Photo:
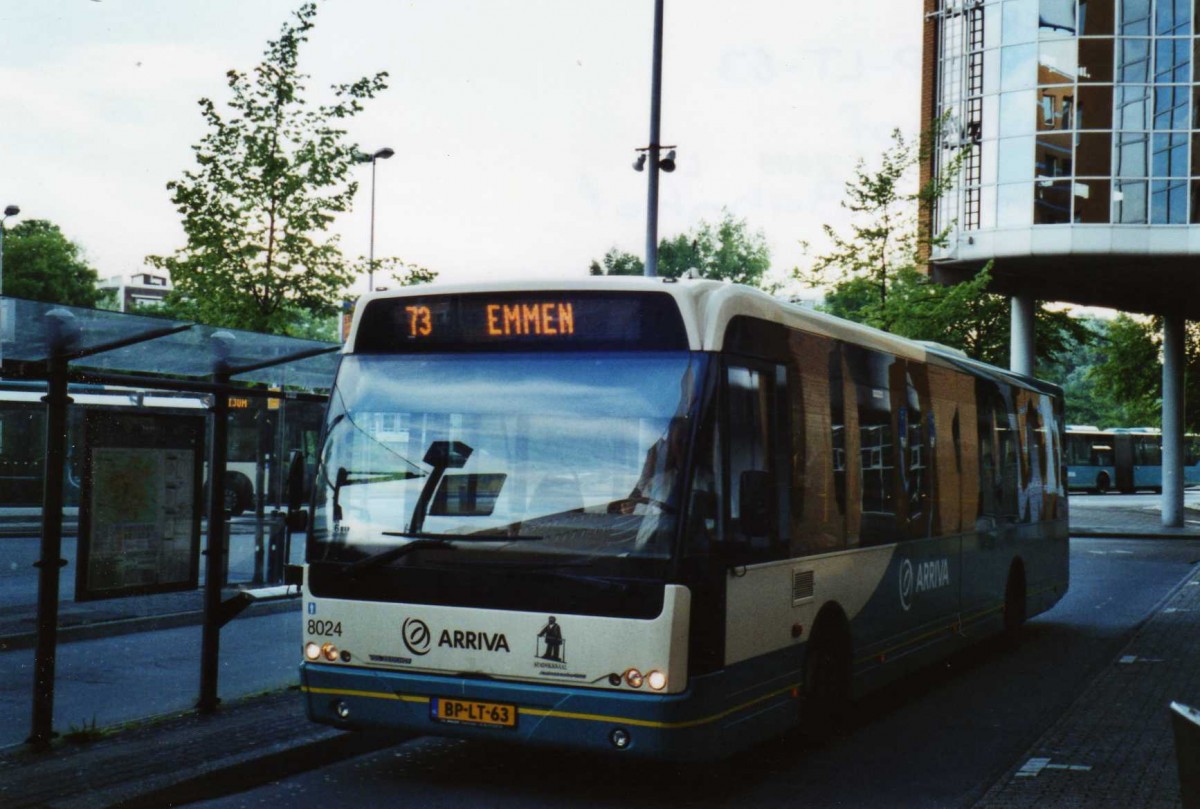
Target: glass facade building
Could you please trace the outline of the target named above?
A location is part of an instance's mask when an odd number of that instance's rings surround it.
[[[1200,237],[1190,225],[1200,224],[1200,77],[1193,66],[1200,57],[1196,0],[927,0],[925,116],[943,125],[928,170],[956,175],[955,187],[935,206],[930,224],[934,231],[950,234],[945,244],[932,248],[932,263],[973,264],[989,259],[1078,255],[1194,255],[1200,252]]]

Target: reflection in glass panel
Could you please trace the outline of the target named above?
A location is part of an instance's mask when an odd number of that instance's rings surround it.
[[[1079,41],[1078,68],[1079,80],[1083,82],[1111,82],[1113,78],[1114,40],[1107,38],[1101,39],[1084,39]]]
[[[1034,41],[1037,37],[1037,10],[1034,4],[1034,0],[1026,0],[1022,2],[1006,2],[1003,7],[1002,36],[1005,45],[1019,44]]]
[[[1172,133],[1168,134],[1154,134],[1152,142],[1152,159],[1153,177],[1180,177],[1187,176],[1188,135],[1184,133]]]
[[[1111,168],[1112,146],[1112,135],[1108,132],[1090,132],[1077,135],[1075,159],[1075,175],[1080,176],[1109,176]]]
[[[1037,75],[1037,45],[1005,46],[1001,52],[1001,90],[1005,91],[1027,89],[1035,86]]]
[[[1186,210],[1188,182],[1181,180],[1157,180],[1151,182],[1151,215],[1150,220],[1152,224],[1183,224],[1187,222]]]
[[[1030,109],[1036,106],[1037,92],[1033,90],[999,94],[999,100],[1000,113],[999,133],[1001,137],[1031,134],[1036,130],[1034,118],[1029,113]],[[1040,116],[1040,105],[1038,108]]]
[[[1033,150],[1033,137],[1021,137],[1005,139],[998,141],[998,178],[1000,182],[1029,181],[1033,176],[1032,166]]]
[[[1166,85],[1154,87],[1154,111],[1153,128],[1157,130],[1182,129],[1189,129],[1189,103],[1190,87],[1185,85]]]
[[[1031,203],[1032,183],[1022,183],[999,186],[997,194],[997,227],[1018,227],[1032,224],[1032,208]]]
[[[1074,86],[1061,86],[1059,87],[1043,88],[1039,91],[1037,114],[1037,130],[1042,131],[1065,130],[1072,129],[1074,100],[1073,98]]]
[[[1081,36],[1097,36],[1112,35],[1114,31],[1114,0],[1080,0],[1079,7],[1079,24]]]
[[[1036,183],[1034,187],[1033,218],[1034,224],[1064,224],[1070,222],[1070,205],[1072,186],[1070,181],[1053,181],[1043,180]]]
[[[1191,164],[1191,172],[1192,176],[1200,176],[1200,133],[1194,133],[1192,136],[1192,142],[1191,151],[1192,155]]]
[[[1124,0],[1121,4],[1121,11],[1119,25],[1119,33],[1126,35],[1150,35],[1150,0]]]
[[[1185,36],[1191,33],[1191,0],[1157,0],[1155,19],[1155,33],[1164,36]]]
[[[1113,222],[1121,224],[1145,224],[1147,220],[1147,182],[1143,180],[1134,181],[1126,180],[1117,180],[1114,184],[1115,189],[1113,193]]]
[[[1121,177],[1148,177],[1149,158],[1149,135],[1145,133],[1133,133],[1123,132],[1116,134],[1114,175]]]
[[[1118,40],[1118,71],[1119,81],[1123,83],[1148,83],[1150,79],[1150,39],[1125,38]]]
[[[1058,37],[1074,37],[1076,33],[1076,0],[1040,0],[1039,7],[1039,36],[1042,40]]]
[[[1078,60],[1076,39],[1065,40],[1043,41],[1039,45],[1038,85],[1048,85],[1074,83],[1076,77]]]
[[[988,141],[984,140],[979,146],[979,150],[981,169],[980,176],[981,182],[987,184],[997,182],[997,143],[994,141]]]
[[[1088,86],[1079,86],[1078,93],[1078,99],[1073,127],[1077,129],[1111,129],[1113,120],[1113,89],[1111,85],[1100,85]]]
[[[1151,88],[1146,85],[1128,85],[1116,87],[1116,128],[1129,130],[1150,128]]]
[[[1111,204],[1110,182],[1106,179],[1082,179],[1074,182],[1073,187],[1074,215],[1072,220],[1079,223],[1094,224],[1109,223]]]
[[[1072,136],[1068,134],[1042,134],[1037,137],[1035,151],[1035,173],[1038,178],[1045,178],[1068,177],[1073,175],[1072,160]]]
[[[1191,224],[1196,224],[1200,223],[1200,181],[1193,180],[1191,184],[1191,216],[1189,220]]]
[[[1179,38],[1155,39],[1155,67],[1154,74],[1156,83],[1188,82],[1190,78],[1190,62],[1191,40]]]

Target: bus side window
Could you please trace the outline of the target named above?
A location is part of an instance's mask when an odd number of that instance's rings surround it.
[[[784,457],[781,432],[778,428],[777,386],[776,373],[742,366],[728,366],[726,376],[726,389],[728,440],[727,473],[731,538],[748,553],[752,562],[778,557],[780,526],[786,524],[781,518],[780,462]]]

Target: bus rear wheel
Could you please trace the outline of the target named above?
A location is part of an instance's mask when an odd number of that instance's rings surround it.
[[[849,633],[841,621],[827,620],[818,623],[807,649],[804,668],[803,696],[800,707],[800,733],[809,743],[819,743],[827,740],[844,716],[849,705],[851,662]]]

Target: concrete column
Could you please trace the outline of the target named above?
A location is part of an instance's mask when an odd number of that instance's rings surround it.
[[[1162,458],[1162,523],[1164,527],[1183,527],[1183,499],[1183,452],[1185,336],[1186,319],[1179,315],[1164,316],[1163,337]]]
[[[1035,333],[1034,324],[1035,302],[1031,295],[1012,296],[1011,303],[1010,347],[1010,370],[1028,376],[1035,376]]]

